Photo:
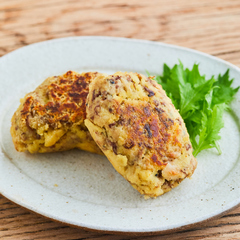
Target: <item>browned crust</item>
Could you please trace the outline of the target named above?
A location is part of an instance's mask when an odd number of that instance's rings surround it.
[[[100,76],[91,83],[89,93],[87,100],[88,105],[87,110],[87,119],[85,123],[89,130],[93,138],[108,158],[118,172],[122,175],[141,193],[153,197],[159,196],[175,187],[184,179],[192,175],[196,167],[197,163],[192,154],[192,149],[188,134],[184,123],[180,115],[173,105],[160,85],[151,79],[136,73],[117,73],[110,76]]]
[[[97,72],[89,72],[80,74],[72,71],[68,71],[64,75],[51,77],[47,79],[33,92],[27,94],[21,102],[21,104],[18,109],[14,114],[12,120],[11,132],[16,150],[21,151],[28,151],[32,153],[37,152],[51,152],[68,150],[76,147],[85,150],[101,154],[101,151],[95,143],[84,124],[84,120],[86,117],[86,98],[88,94],[90,82],[97,76],[101,74]],[[46,135],[48,132],[50,137],[56,134],[59,139],[51,145],[52,144],[46,144]]]
[[[89,84],[92,79],[96,77],[98,73],[86,73],[82,75],[76,73],[69,71],[61,76],[56,77],[54,81],[47,86],[44,86],[45,90],[45,96],[47,100],[47,104],[42,104],[39,99],[31,95],[27,98],[23,104],[23,108],[21,111],[21,118],[26,120],[28,116],[33,117],[36,115],[40,116],[44,122],[50,124],[54,128],[60,124],[64,123],[71,124],[86,118],[86,98],[88,94],[89,88]],[[36,91],[42,87],[40,86]]]

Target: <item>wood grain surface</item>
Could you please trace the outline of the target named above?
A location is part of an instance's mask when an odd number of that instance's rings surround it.
[[[219,57],[240,67],[240,0],[157,0],[44,0],[40,1],[30,0],[0,0],[0,56],[26,45],[41,41],[60,37],[93,35],[110,36],[144,39],[164,42],[195,49]],[[82,230],[52,221],[22,208],[0,196],[0,239],[96,239],[100,240],[140,239],[163,240],[170,239],[174,240],[187,239],[240,239],[240,207],[220,218],[190,229],[166,235],[145,237],[141,236],[113,235]]]

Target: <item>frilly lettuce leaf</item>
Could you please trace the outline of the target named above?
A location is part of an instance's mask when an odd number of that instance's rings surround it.
[[[213,76],[209,79],[200,74],[198,64],[194,64],[191,70],[187,68],[185,70],[182,63],[180,62],[171,68],[165,63],[163,67],[163,74],[155,76],[155,79],[163,88],[171,99],[174,105],[179,111],[186,125],[194,151],[193,152],[194,156],[197,156],[203,149],[216,148],[219,154],[222,153],[217,141],[221,138],[219,132],[224,125],[223,120],[223,114],[224,110],[229,109],[229,105],[234,98],[235,95],[240,87],[234,88],[231,87],[233,80],[229,76],[229,69],[223,75],[219,74],[217,78]]]

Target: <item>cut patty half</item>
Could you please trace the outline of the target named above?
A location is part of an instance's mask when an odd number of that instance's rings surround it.
[[[87,100],[87,117],[85,123],[93,138],[112,164],[115,169],[136,189],[142,194],[151,197],[157,197],[177,186],[182,180],[192,175],[197,165],[197,161],[192,154],[192,148],[186,128],[182,118],[169,99],[160,85],[151,79],[136,73],[124,73],[118,72],[113,75],[105,76],[99,76],[90,84],[89,93]]]
[[[28,151],[31,153],[42,152],[52,152],[61,151],[77,148],[100,154],[103,154],[92,138],[84,123],[84,119],[86,118],[86,99],[89,89],[89,83],[95,78],[101,74],[96,72],[94,73],[89,72],[80,74],[69,70],[65,75],[49,77],[34,91],[28,94],[22,99],[19,107],[12,117],[11,133],[14,144],[17,151]]]

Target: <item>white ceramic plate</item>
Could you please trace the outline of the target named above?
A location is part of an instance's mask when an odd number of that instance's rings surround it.
[[[225,128],[221,131],[222,139],[220,143],[223,153],[219,156],[215,150],[206,151],[198,155],[198,166],[191,180],[187,179],[170,192],[156,199],[146,200],[123,179],[113,168],[105,157],[92,154],[78,150],[59,153],[45,154],[32,154],[15,152],[9,131],[11,117],[19,104],[19,99],[28,92],[34,90],[43,80],[49,76],[61,74],[68,70],[83,71],[97,71],[111,73],[118,71],[131,71],[143,73],[147,70],[153,74],[162,72],[163,62],[171,66],[181,60],[185,67],[191,67],[195,63],[200,63],[200,71],[208,76],[223,73],[229,68],[231,77],[235,78],[234,86],[240,85],[240,71],[237,67],[211,56],[188,49],[154,42],[116,38],[98,37],[75,37],[48,41],[31,45],[8,54],[0,59],[0,110],[1,114],[0,129],[0,140],[2,151],[0,155],[0,193],[18,204],[42,215],[65,223],[97,230],[117,232],[159,232],[167,230],[173,230],[206,220],[227,211],[240,203],[240,173],[239,146],[240,93],[233,103],[234,114],[225,113]]]

